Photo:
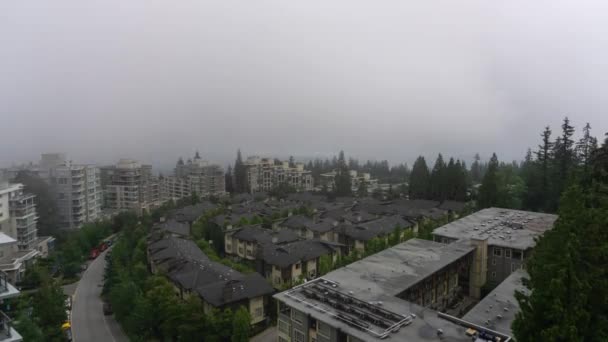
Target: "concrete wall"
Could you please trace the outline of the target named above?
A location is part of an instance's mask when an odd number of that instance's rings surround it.
[[[495,246],[489,246],[487,256],[488,260],[487,271],[487,281],[492,284],[497,284],[503,281],[514,271],[522,267],[525,261],[525,251],[514,249]]]

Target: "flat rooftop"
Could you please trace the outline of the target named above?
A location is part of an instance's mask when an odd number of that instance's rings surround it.
[[[475,247],[471,246],[468,241],[459,241],[448,245],[426,240],[414,238],[336,270],[327,274],[324,278],[338,283],[348,291],[354,291],[357,297],[366,301],[383,300],[378,298],[384,296],[396,296],[402,292],[436,272],[474,251]]]
[[[487,238],[489,245],[525,250],[534,247],[535,243],[534,239],[553,227],[553,225],[557,218],[557,215],[516,210],[497,208],[487,208],[437,228],[433,232],[434,235],[456,239],[468,239],[473,238],[482,239]]]
[[[515,296],[515,290],[527,293],[530,291],[522,284],[522,278],[528,278],[528,274],[523,270],[516,270],[484,298],[463,317],[463,319],[475,324],[510,335],[512,334],[511,325],[515,318],[516,313],[519,311],[519,306]]]
[[[417,305],[397,297],[402,292],[443,268],[473,252],[474,248],[465,239],[448,245],[422,239],[412,239],[329,273],[324,276],[287,291],[277,294],[275,298],[298,310],[364,341],[374,341],[389,337],[399,341],[471,341],[471,337],[465,334],[466,328],[460,325],[440,317],[437,312]],[[441,339],[437,331],[442,333]]]
[[[377,341],[389,337],[395,341],[439,341],[444,340],[460,342],[470,342],[472,338],[465,334],[465,328],[439,317],[436,312],[395,297],[388,298],[380,305],[376,302],[365,302],[354,297],[336,284],[323,278],[319,278],[298,287],[275,295],[276,298],[291,307],[363,341]],[[438,331],[442,331],[443,340],[438,336]]]

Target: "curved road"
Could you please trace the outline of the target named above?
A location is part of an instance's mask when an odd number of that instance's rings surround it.
[[[103,281],[103,276],[105,265],[105,256],[109,249],[99,255],[96,259],[92,261],[79,282],[74,295],[71,320],[73,340],[76,342],[127,342],[129,340],[113,317],[113,316],[103,316],[103,303],[100,297]]]

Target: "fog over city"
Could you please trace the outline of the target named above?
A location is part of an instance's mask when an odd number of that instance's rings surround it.
[[[495,151],[501,160],[522,159],[527,147],[537,147],[543,127],[550,124],[556,134],[564,116],[568,116],[578,131],[588,120],[599,138],[608,130],[606,85],[608,81],[608,1],[352,1],[126,1],[110,0],[80,1],[57,0],[40,2],[2,1],[0,10],[0,167],[38,159],[41,152],[63,152],[78,162],[111,163],[124,156],[161,166],[172,165],[179,156],[189,157],[198,149],[204,158],[226,163],[233,160],[238,147],[245,155],[294,156],[301,159],[334,154],[343,149],[348,156],[411,163],[419,153],[432,158],[439,152],[470,161],[477,151],[486,159]]]

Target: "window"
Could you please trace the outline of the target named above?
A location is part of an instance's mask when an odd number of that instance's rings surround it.
[[[301,267],[300,263],[296,263],[298,264],[295,264],[295,269],[300,269],[300,265]]]
[[[255,309],[254,315],[255,317],[259,317],[263,316],[263,308],[259,307]]]
[[[511,272],[513,272],[518,269],[518,267],[516,263],[512,263],[511,266]]]
[[[501,257],[502,255],[502,249],[500,248],[495,247],[493,250],[493,252],[494,256]]]
[[[520,260],[524,259],[522,258],[523,254],[522,251],[518,250],[513,250],[512,253],[512,258]]]
[[[496,272],[492,272],[491,274],[491,278],[494,279],[496,279]]]
[[[511,258],[512,255],[511,250],[512,249],[505,249],[505,257],[507,258]]]
[[[294,331],[294,341],[297,342],[304,342],[304,335],[301,331],[295,330]]]
[[[288,340],[283,337],[279,336],[278,339],[279,342],[288,342]]]
[[[285,334],[289,335],[289,323],[286,322],[282,320],[279,320],[279,331]]]
[[[496,264],[496,258],[492,258],[492,265],[495,266]]]
[[[251,250],[247,250],[247,256],[252,256],[252,251]]]

